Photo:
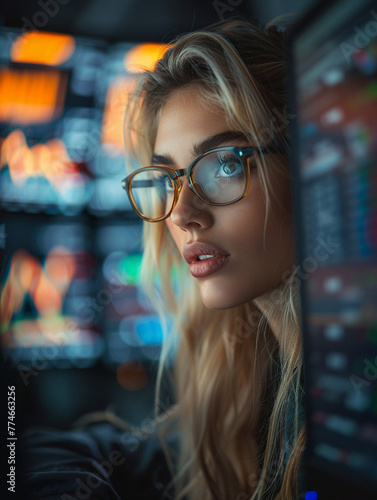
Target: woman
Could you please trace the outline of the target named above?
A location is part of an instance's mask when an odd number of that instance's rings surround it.
[[[177,424],[180,438],[178,462],[173,462],[175,499],[298,499],[298,476],[305,435],[302,419],[301,351],[296,282],[293,271],[295,262],[290,201],[290,173],[287,158],[287,135],[285,113],[285,69],[283,36],[272,26],[263,31],[246,22],[228,20],[182,37],[166,52],[153,71],[143,74],[126,112],[126,148],[137,161],[137,167],[123,182],[133,207],[145,221],[144,239],[145,247],[142,271],[143,280],[166,326],[167,340],[160,368],[160,379],[169,347],[177,345],[174,378],[177,403],[167,422]],[[161,434],[170,432],[168,424]]]
[[[145,248],[142,273],[145,286],[161,315],[166,334],[158,381],[160,387],[168,352],[175,349],[174,374],[176,405],[156,417],[161,438],[129,429],[125,433],[115,420],[64,432],[49,430],[31,430],[24,439],[23,498],[52,500],[78,498],[118,500],[125,498],[148,500],[164,498],[206,500],[291,500],[299,497],[299,470],[305,439],[302,415],[301,353],[290,200],[290,175],[287,157],[284,80],[285,74],[283,38],[273,27],[262,31],[247,23],[230,20],[182,37],[168,50],[152,72],[144,73],[126,111],[128,151],[137,159],[137,166],[123,182],[136,211],[145,221]],[[160,393],[158,389],[156,401],[159,408]]]

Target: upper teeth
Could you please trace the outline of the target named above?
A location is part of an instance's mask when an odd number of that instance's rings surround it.
[[[200,255],[199,257],[198,255],[198,260],[203,260],[207,259],[212,258],[215,256],[213,255]]]

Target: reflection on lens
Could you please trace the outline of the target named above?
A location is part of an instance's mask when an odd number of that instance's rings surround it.
[[[172,205],[174,197],[174,187],[173,182],[169,176],[164,170],[156,168],[150,168],[135,175],[132,180],[131,187],[131,192],[134,204],[138,211],[145,217],[152,219],[157,219],[162,217],[168,213]]]
[[[227,150],[221,150],[209,154],[203,157],[194,167],[192,175],[197,192],[209,201],[215,203],[228,203],[239,199],[244,193],[246,186],[246,176],[243,164],[239,157],[231,151]]]

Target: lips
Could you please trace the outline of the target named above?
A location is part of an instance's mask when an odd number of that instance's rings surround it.
[[[225,265],[228,260],[230,255],[225,251],[208,243],[198,242],[193,242],[195,243],[186,244],[183,251],[183,257],[189,265],[190,272],[195,278],[205,277],[217,271]],[[199,256],[213,256],[200,261]]]

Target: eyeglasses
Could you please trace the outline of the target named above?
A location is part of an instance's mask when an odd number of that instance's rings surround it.
[[[200,155],[185,169],[174,170],[163,166],[151,166],[138,169],[122,180],[122,186],[125,190],[132,206],[136,213],[143,219],[150,222],[157,222],[168,218],[177,202],[182,186],[182,181],[179,177],[187,176],[189,187],[201,201],[213,206],[222,206],[232,204],[242,199],[247,192],[249,184],[251,163],[248,159],[256,153],[263,154],[279,151],[276,149],[256,147],[220,147]]]

